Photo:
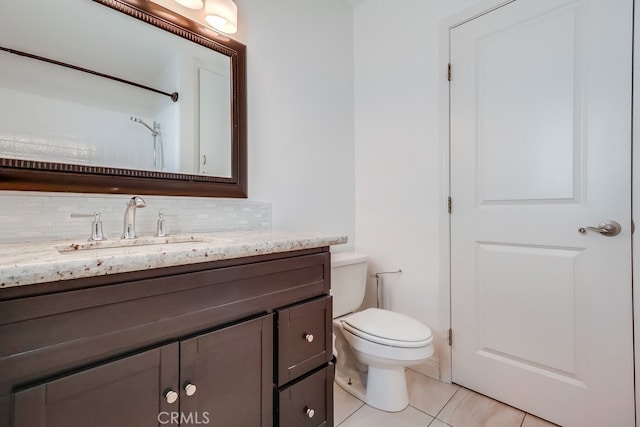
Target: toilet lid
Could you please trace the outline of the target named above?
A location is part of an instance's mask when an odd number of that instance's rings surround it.
[[[430,344],[432,340],[432,334],[430,329],[425,325],[417,320],[405,315],[387,310],[374,308],[370,308],[346,317],[342,321],[343,327],[348,331],[364,339],[381,344],[400,347],[421,347]]]

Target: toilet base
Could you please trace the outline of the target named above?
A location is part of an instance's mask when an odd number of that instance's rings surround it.
[[[358,372],[360,373],[348,372],[345,373],[336,371],[335,382],[342,388],[349,393],[363,401],[368,405],[375,408],[389,412],[398,412],[403,410],[408,406],[409,402],[406,381],[405,371],[404,367],[384,368],[379,368],[368,366],[368,372]]]
[[[340,372],[336,369],[335,376],[335,382],[344,390],[355,397],[363,401],[367,400],[366,399],[366,389],[365,382],[362,380],[366,381],[366,373],[355,373],[347,374]]]
[[[409,403],[406,381],[405,371],[404,367],[384,368],[378,368],[369,366],[367,378],[366,397],[365,402],[372,407],[391,412],[396,412],[401,411],[407,407]]]

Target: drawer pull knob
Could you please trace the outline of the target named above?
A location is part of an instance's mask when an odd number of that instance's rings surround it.
[[[196,393],[197,389],[196,385],[189,383],[185,386],[185,392],[187,396],[192,396]]]
[[[311,408],[306,407],[305,410],[306,415],[307,413],[308,418],[313,418],[315,414],[315,411]]]
[[[167,403],[171,404],[175,403],[178,399],[178,393],[172,390],[170,390],[165,393],[165,396]]]
[[[310,343],[313,342],[314,338],[315,337],[311,334],[305,334],[304,339],[308,342]]]

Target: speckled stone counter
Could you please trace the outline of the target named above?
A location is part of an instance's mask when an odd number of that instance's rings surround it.
[[[107,240],[102,242],[89,242],[80,240],[70,241],[15,243],[0,245],[0,289],[42,283],[165,267],[291,251],[343,244],[347,242],[347,235],[305,232],[259,231],[261,232],[222,232],[218,233],[170,236],[162,238],[144,237],[125,241],[118,239]]]

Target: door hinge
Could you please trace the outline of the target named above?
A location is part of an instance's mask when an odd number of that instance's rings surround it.
[[[451,327],[448,331],[448,342],[449,346],[452,346],[452,331]]]
[[[448,81],[451,81],[451,65],[452,64],[448,63],[447,72],[447,77]]]
[[[447,208],[449,215],[452,211],[452,199],[449,195],[447,203]]]

